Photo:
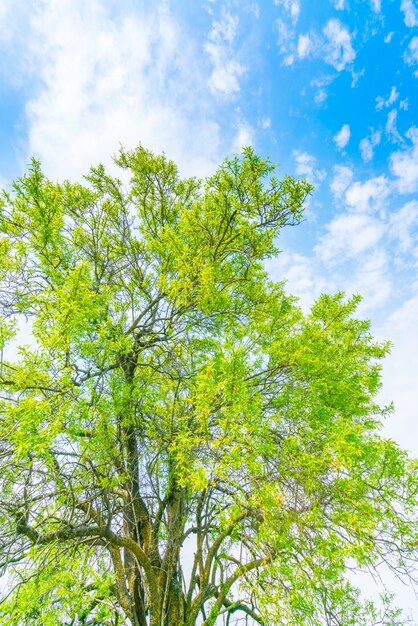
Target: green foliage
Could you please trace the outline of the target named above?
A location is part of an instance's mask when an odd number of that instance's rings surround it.
[[[375,403],[380,384],[380,360],[390,348],[373,340],[368,322],[354,318],[359,298],[346,299],[342,293],[321,296],[307,315],[263,269],[263,261],[277,254],[276,236],[282,227],[298,223],[310,185],[287,176],[279,182],[272,165],[249,150],[226,162],[208,180],[181,179],[173,163],[140,147],[132,152],[121,151],[115,163],[131,178],[128,185],[107,174],[102,165],[91,170],[84,185],[47,181],[37,161],[0,201],[1,290],[0,349],[14,341],[15,329],[25,321],[31,337],[1,364],[0,435],[0,515],[2,566],[12,589],[0,607],[2,621],[12,626],[57,624],[212,625],[244,616],[258,624],[312,625],[397,624],[398,615],[388,608],[382,619],[344,579],[349,568],[374,568],[382,561],[401,575],[412,576],[418,542],[415,518],[417,489],[416,466],[394,442],[380,438],[379,429],[386,410]],[[184,561],[192,568],[188,581],[184,577]]]

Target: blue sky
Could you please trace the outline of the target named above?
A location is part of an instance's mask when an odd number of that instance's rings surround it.
[[[418,1],[412,0],[150,0],[0,0],[0,186],[5,186],[24,171],[31,155],[39,156],[49,177],[77,179],[99,160],[109,164],[120,143],[129,148],[140,143],[159,152],[163,150],[179,164],[183,173],[205,176],[226,156],[249,144],[281,166],[281,172],[305,177],[317,187],[308,204],[304,223],[281,234],[281,256],[268,265],[274,278],[288,278],[288,289],[299,296],[305,308],[319,293],[341,290],[364,295],[360,314],[371,319],[376,336],[393,340],[393,351],[384,368],[383,400],[395,400],[396,411],[386,426],[386,433],[415,454],[418,450],[417,416],[418,412],[418,273]],[[412,608],[414,600],[405,594],[404,605]]]

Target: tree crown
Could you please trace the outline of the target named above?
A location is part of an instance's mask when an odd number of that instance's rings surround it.
[[[277,254],[276,241],[280,228],[300,222],[305,198],[313,188],[304,180],[275,177],[275,167],[249,149],[222,164],[207,180],[182,179],[172,161],[141,148],[120,152],[115,160],[128,183],[109,175],[103,166],[92,168],[84,184],[48,181],[36,160],[9,193],[3,192],[0,208],[1,289],[0,348],[11,342],[24,319],[32,337],[1,365],[0,431],[2,562],[11,587],[0,609],[10,624],[116,624],[183,626],[229,624],[243,615],[258,624],[369,624],[378,619],[372,605],[362,606],[356,590],[345,579],[351,568],[375,568],[382,560],[400,574],[411,575],[418,541],[413,511],[416,506],[416,466],[394,442],[380,438],[379,429],[385,411],[374,400],[380,385],[380,360],[390,348],[373,340],[368,322],[354,318],[359,297],[345,298],[342,293],[321,296],[306,315],[264,269],[262,261]],[[387,610],[385,624],[396,624],[396,614]]]

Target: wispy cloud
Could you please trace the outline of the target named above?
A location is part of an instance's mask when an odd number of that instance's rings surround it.
[[[317,255],[324,261],[329,261],[336,258],[341,262],[341,254],[346,258],[356,257],[358,255],[375,246],[382,237],[385,231],[384,225],[374,217],[361,213],[343,213],[331,221],[326,228],[326,234],[321,238],[319,243],[316,248]]]
[[[385,360],[383,367],[383,384],[381,396],[384,402],[394,401],[396,409],[396,420],[390,421],[385,428],[385,434],[396,439],[405,449],[413,450],[415,438],[410,436],[415,432],[417,415],[416,376],[418,369],[418,335],[416,331],[418,302],[418,295],[412,292],[408,298],[399,304],[391,314],[387,316],[379,331],[381,338],[390,338],[393,342],[391,353]],[[413,606],[413,601],[406,606]]]
[[[299,35],[298,41],[297,48],[298,57],[301,59],[307,56],[315,50],[316,45],[311,34],[307,33]]]
[[[352,36],[346,27],[337,19],[330,19],[326,25],[323,31],[326,38],[326,42],[324,51],[325,55],[324,57],[326,62],[333,66],[336,70],[341,71],[354,61],[356,54],[352,46]]]
[[[418,11],[417,7],[414,3],[414,0],[401,0],[401,9],[404,14],[404,20],[405,24],[409,27],[414,27],[418,25]]]
[[[346,0],[331,0],[336,10],[343,10],[346,8],[345,1]]]
[[[333,139],[338,149],[342,149],[346,146],[349,141],[351,132],[348,124],[344,124],[340,130],[336,135],[334,135]]]
[[[300,13],[300,0],[274,0],[274,4],[277,6],[282,6],[290,16],[293,22],[296,23],[299,17]]]
[[[396,143],[398,142],[402,142],[402,138],[397,128],[397,117],[398,113],[396,109],[392,109],[388,114],[385,129],[387,135],[390,140]]]
[[[280,19],[276,21],[276,26],[278,33],[278,38],[279,52],[284,58],[284,65],[292,65],[297,58],[301,60],[308,58],[321,58],[328,64],[338,71],[342,71],[348,66],[352,64],[355,59],[356,55],[352,45],[352,36],[347,27],[341,23],[339,19],[330,19],[326,24],[320,33],[313,30],[298,35],[296,44],[295,41],[295,32],[287,23]]]
[[[418,190],[418,128],[412,127],[407,131],[406,136],[411,142],[410,146],[402,150],[392,153],[390,160],[390,168],[396,179],[397,186],[400,193],[412,193]]]
[[[254,129],[247,123],[240,123],[236,135],[233,141],[232,151],[235,153],[240,153],[244,147],[253,145],[254,141]]]
[[[373,213],[382,209],[390,192],[390,184],[387,178],[383,176],[373,177],[362,182],[357,181],[347,189],[345,197],[346,203],[349,209],[356,212],[369,212]]]
[[[414,36],[410,42],[407,49],[404,54],[404,59],[407,64],[411,66],[415,66],[418,65],[418,36]],[[414,75],[418,78],[418,70],[415,70]]]
[[[267,260],[266,264],[266,268],[274,279],[281,281],[286,280],[289,285],[289,291],[300,299],[300,305],[307,311],[315,299],[322,293],[337,290],[336,286],[331,283],[331,278],[326,279],[323,273],[313,258],[299,253],[286,251],[284,250],[279,256],[272,260]]]
[[[295,36],[294,31],[283,19],[277,19],[275,22],[275,28],[277,32],[277,43],[280,55],[283,57],[283,65],[289,66],[293,64],[295,60],[295,55],[297,55],[297,49],[295,48],[294,37]]]
[[[213,68],[209,83],[212,93],[227,96],[236,93],[240,90],[239,79],[245,72],[246,68],[234,58],[235,53],[232,45],[237,33],[238,23],[238,17],[224,10],[220,20],[215,20],[212,25],[212,29],[206,42],[204,48],[211,60]]]
[[[325,88],[332,83],[335,78],[335,75],[322,75],[310,81],[310,86],[316,88],[316,93],[315,91],[314,99],[315,103],[319,105],[323,103],[327,99],[328,93]]]
[[[381,131],[379,130],[376,131],[372,130],[370,136],[362,139],[359,144],[360,151],[362,160],[366,162],[370,161],[374,155],[374,148],[380,143],[381,139]]]
[[[391,106],[399,97],[399,93],[397,90],[396,86],[393,86],[389,95],[386,99],[380,96],[376,98],[376,110],[381,110],[382,108]]]
[[[330,183],[330,188],[333,195],[336,199],[340,199],[344,193],[351,183],[353,178],[353,170],[349,167],[345,165],[337,165],[333,167],[333,177]]]
[[[411,254],[414,259],[418,261],[418,242],[416,230],[418,223],[418,200],[412,200],[403,205],[400,209],[396,211],[391,215],[390,222],[390,226],[391,236],[396,240],[399,250],[403,254]]]
[[[270,128],[271,124],[271,118],[269,117],[261,117],[263,118],[259,119],[258,124],[261,128],[266,129]]]
[[[164,150],[186,170],[193,173],[206,172],[219,158],[219,124],[208,115],[200,103],[208,96],[206,84],[195,70],[194,59],[199,52],[183,33],[180,26],[168,10],[163,8],[149,16],[125,13],[111,16],[99,1],[63,0],[59,3],[51,1],[43,2],[32,22],[29,43],[36,68],[39,85],[27,105],[28,125],[28,152],[40,156],[48,174],[54,177],[79,177],[91,164],[102,160],[116,151],[120,142],[128,148],[140,142],[157,151]]]
[[[319,186],[326,176],[326,171],[317,167],[317,159],[312,155],[306,152],[301,152],[296,150],[292,153],[296,162],[296,174],[305,178],[310,183],[319,188]]]

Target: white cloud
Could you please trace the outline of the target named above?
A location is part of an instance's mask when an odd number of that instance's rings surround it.
[[[331,84],[335,78],[337,76],[330,74],[326,74],[328,75],[322,75],[318,77],[313,79],[309,82],[312,87],[319,87],[319,88],[327,86]]]
[[[385,250],[378,248],[371,251],[361,256],[358,260],[357,269],[352,278],[349,274],[345,289],[349,293],[357,292],[361,294],[363,298],[358,310],[359,316],[368,316],[372,310],[376,311],[380,309],[389,302],[393,296],[393,285],[390,272],[389,258]]]
[[[393,341],[393,346],[390,354],[383,363],[382,381],[383,385],[380,396],[385,403],[393,401],[395,405],[395,416],[385,426],[385,435],[394,438],[406,449],[411,451],[414,455],[418,455],[418,434],[417,430],[418,406],[418,388],[416,384],[416,374],[418,370],[418,335],[416,331],[418,320],[418,295],[414,294],[397,307],[378,330],[381,337]]]
[[[396,142],[403,141],[397,129],[397,110],[393,109],[388,115],[385,129],[388,136],[392,141]]]
[[[328,96],[328,94],[326,90],[324,89],[319,89],[315,94],[314,98],[314,102],[318,105],[320,105],[324,102],[325,102]]]
[[[308,310],[311,305],[320,294],[325,292],[336,291],[337,287],[334,285],[331,276],[325,277],[323,272],[318,269],[314,258],[305,256],[301,254],[284,251],[277,257],[266,261],[265,266],[271,277],[275,280],[281,281],[286,280],[289,292],[296,296],[300,299],[300,304],[304,310]]]
[[[12,0],[3,0],[0,4],[0,41],[9,39],[11,34],[8,25],[12,8]]]
[[[397,240],[400,252],[404,254],[409,254],[414,257],[418,257],[418,239],[416,229],[418,225],[418,200],[412,200],[404,205],[397,211],[391,215],[390,222],[390,228],[391,236]]]
[[[407,111],[409,107],[409,101],[407,97],[399,102],[399,106],[400,110],[404,110]]]
[[[28,77],[33,69],[33,60],[30,54],[26,53],[25,49],[27,46],[31,15],[33,12],[27,2],[17,2],[13,0],[0,0],[0,71],[3,89],[7,86],[11,85],[13,89],[24,90],[27,86]]]
[[[204,49],[208,53],[213,65],[213,70],[209,82],[209,86],[212,93],[227,96],[239,92],[240,88],[239,81],[239,77],[245,73],[246,69],[243,65],[233,58],[234,54],[232,44],[236,36],[238,24],[238,17],[233,15],[226,11],[223,11],[221,19],[213,22],[211,31],[207,41],[204,45]]]
[[[411,40],[409,44],[407,49],[404,54],[404,60],[408,65],[413,66],[418,64],[418,36],[414,36]],[[414,76],[418,76],[418,70],[414,72]]]
[[[338,254],[333,254],[332,242],[330,242],[330,257],[323,257],[320,245],[316,246],[316,256],[310,257],[299,254],[284,251],[274,259],[266,262],[266,269],[275,280],[286,280],[290,292],[300,298],[300,303],[303,309],[308,310],[310,306],[320,294],[334,292],[342,288],[349,294],[360,292],[364,298],[359,310],[359,315],[368,314],[375,307],[379,308],[390,299],[393,289],[388,269],[388,257],[384,251],[377,249],[371,249],[373,245],[358,254],[351,248],[351,240],[347,239],[348,249],[343,245]],[[347,271],[347,267],[351,267],[351,271]]]
[[[325,44],[325,61],[331,65],[337,70],[340,71],[353,62],[355,58],[356,54],[352,46],[351,40],[351,36],[347,28],[337,19],[330,19],[326,25],[323,32],[327,40]]]
[[[252,13],[257,19],[260,17],[260,8],[258,3],[256,2],[251,2],[251,3],[244,5],[243,10],[248,13]]]
[[[418,11],[417,7],[414,2],[414,0],[401,0],[401,9],[404,14],[404,20],[405,24],[409,27],[413,27],[418,26]]]
[[[406,149],[394,152],[390,158],[390,167],[397,180],[397,186],[400,193],[412,193],[418,190],[418,128],[412,127],[405,133],[412,145]]]
[[[204,47],[213,60],[214,68],[209,83],[212,93],[219,94],[227,96],[240,91],[239,78],[245,72],[245,68],[237,62],[232,60],[227,61],[223,59],[222,51],[219,47],[213,44],[208,44]]]
[[[295,57],[293,53],[286,55],[283,61],[283,65],[286,66],[292,66],[295,61]]]
[[[399,92],[397,91],[396,86],[393,86],[391,90],[391,92],[389,98],[385,104],[385,106],[388,106],[392,104],[397,100],[399,96]]]
[[[250,125],[246,123],[239,124],[238,130],[233,142],[232,151],[235,153],[240,153],[244,147],[248,146],[253,145],[254,141],[254,130]]]
[[[344,124],[340,130],[333,138],[334,141],[338,149],[343,149],[347,144],[350,138],[350,134],[351,134],[349,125],[348,124]]]
[[[324,89],[319,89],[315,94],[314,99],[315,103],[319,105],[323,103],[327,98],[327,91]]]
[[[295,59],[295,48],[293,40],[294,33],[287,23],[280,19],[277,19],[275,23],[275,27],[277,30],[277,41],[279,52],[284,58],[283,63],[284,65],[288,66],[293,64]]]
[[[368,179],[364,182],[356,182],[347,189],[345,196],[346,203],[350,210],[357,212],[374,212],[383,208],[386,200],[390,192],[390,186],[389,182],[385,176],[380,176]]]
[[[333,177],[330,184],[330,188],[332,193],[335,198],[341,198],[343,193],[344,193],[351,183],[353,178],[353,172],[351,168],[347,166],[341,165],[337,165],[333,167]]]
[[[274,2],[276,6],[283,6],[286,11],[287,11],[291,18],[294,23],[298,20],[300,13],[300,0],[275,0]]]
[[[314,49],[314,43],[312,38],[308,32],[307,34],[303,34],[299,35],[298,41],[297,48],[298,57],[302,59],[310,54]]]
[[[390,94],[387,99],[384,99],[384,98],[380,96],[376,98],[376,110],[379,110],[385,107],[389,107],[390,106],[399,98],[399,93],[397,90],[396,86],[393,86],[391,90]]]
[[[371,6],[373,11],[377,13],[380,13],[381,9],[381,0],[371,0]]]
[[[207,92],[205,83],[194,69],[197,51],[167,10],[157,11],[151,16],[124,13],[122,17],[110,16],[98,0],[85,3],[80,0],[45,1],[40,5],[28,36],[30,53],[34,61],[39,86],[27,105],[28,125],[28,152],[39,156],[48,175],[55,178],[78,177],[92,164],[105,160],[117,151],[120,141],[127,149],[140,143],[156,151],[164,151],[189,173],[198,174],[207,173],[219,159],[219,125],[210,119],[199,102]]]
[[[384,37],[384,43],[388,44],[389,43],[390,43],[394,35],[394,33],[395,32],[391,31]]]
[[[271,119],[268,117],[264,117],[260,119],[258,123],[261,128],[266,129],[270,128],[271,124]]]
[[[315,249],[319,257],[324,261],[329,261],[335,259],[340,261],[344,258],[351,258],[363,253],[377,244],[383,235],[385,231],[384,225],[376,219],[366,214],[357,214],[343,213],[332,220],[326,227],[327,232],[320,240]]]
[[[212,30],[210,34],[210,38],[215,41],[221,41],[223,40],[232,43],[235,37],[237,32],[238,22],[238,17],[233,15],[226,11],[224,11],[221,20],[214,20],[212,26]]]
[[[321,104],[326,100],[327,96],[327,92],[325,88],[334,80],[335,76],[329,75],[324,75],[316,78],[310,81],[310,85],[315,88],[317,88],[314,98],[315,104]]]
[[[359,145],[361,156],[364,162],[368,162],[373,158],[374,154],[374,148],[380,143],[381,137],[381,131],[373,131],[369,137],[364,138],[360,141]]]
[[[282,55],[288,54],[291,58],[288,64],[294,63],[295,52],[300,59],[311,56],[323,58],[324,61],[339,71],[343,70],[354,61],[356,55],[351,42],[351,35],[347,28],[337,19],[330,19],[323,29],[322,34],[318,34],[312,31],[299,35],[296,47],[293,42],[294,37],[294,33],[284,21],[280,20],[276,20],[276,25],[279,35],[278,41],[279,45],[279,50]]]
[[[332,0],[333,3],[336,10],[344,10],[345,6],[345,0]]]
[[[356,87],[359,81],[365,74],[365,69],[364,67],[356,73],[353,68],[352,70],[351,68],[351,77],[352,75],[351,88],[352,88]]]
[[[307,181],[317,187],[319,187],[320,183],[326,176],[326,171],[317,168],[317,161],[315,157],[305,152],[300,152],[296,150],[293,153],[296,163],[296,175],[306,178]]]

